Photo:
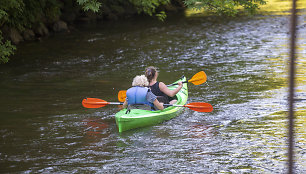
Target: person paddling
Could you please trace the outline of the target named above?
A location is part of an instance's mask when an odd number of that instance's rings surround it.
[[[148,79],[144,76],[146,75],[139,75],[141,76],[137,76],[133,79],[132,86],[134,87],[129,88],[126,93],[126,99],[123,105],[124,108],[135,109],[140,109],[157,110],[155,109],[163,110],[164,108],[163,103],[162,103],[157,100],[157,96],[153,94],[149,88],[147,87],[149,84]]]
[[[157,96],[158,101],[162,102],[166,104],[173,104],[177,102],[177,101],[175,98],[175,96],[181,89],[183,87],[182,82],[178,82],[178,86],[176,89],[172,90],[168,89],[168,87],[162,82],[157,82],[158,74],[157,68],[151,66],[147,68],[146,67],[145,74],[149,82],[149,85],[152,92],[154,94]]]

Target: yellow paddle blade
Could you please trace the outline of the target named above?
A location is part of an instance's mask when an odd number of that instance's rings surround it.
[[[123,102],[126,100],[126,92],[128,91],[124,90],[120,90],[118,93],[118,101]]]
[[[195,85],[199,85],[205,82],[206,82],[207,78],[207,77],[204,71],[201,71],[197,73],[189,80],[187,81],[193,83]]]

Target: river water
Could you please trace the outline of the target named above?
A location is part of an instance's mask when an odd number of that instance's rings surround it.
[[[252,17],[225,19],[207,17],[186,17],[177,15],[168,17],[165,23],[144,18],[115,22],[109,22],[80,27],[68,34],[60,34],[48,37],[39,42],[24,43],[19,46],[16,55],[12,57],[9,63],[0,66],[0,173],[160,173],[287,173],[287,77],[289,25],[289,17],[285,15],[259,15]],[[119,133],[116,126],[114,116],[119,107],[112,105],[97,109],[82,108],[81,102],[84,97],[95,97],[110,101],[117,101],[117,91],[129,88],[133,77],[144,72],[144,68],[151,65],[157,66],[160,70],[159,80],[169,84],[183,75],[190,79],[197,72],[204,70],[208,77],[207,83],[197,86],[189,84],[189,102],[206,102],[213,105],[214,111],[210,113],[201,113],[187,109],[180,115],[173,119],[157,125]],[[296,102],[296,122],[295,165],[297,173],[306,173],[306,132],[305,127],[306,117],[306,70],[306,16],[304,10],[300,17],[298,43]]]

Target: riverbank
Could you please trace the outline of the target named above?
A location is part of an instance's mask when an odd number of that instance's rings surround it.
[[[32,20],[36,22],[28,24],[24,26],[18,26],[23,24],[12,25],[9,23],[0,25],[0,30],[2,33],[4,40],[8,40],[17,45],[22,42],[27,41],[32,41],[36,40],[39,41],[45,37],[53,34],[65,32],[69,32],[75,29],[78,25],[83,24],[107,21],[115,21],[134,17],[144,15],[143,13],[139,13],[135,6],[130,5],[127,3],[120,3],[122,4],[108,2],[102,5],[100,11],[96,13],[90,11],[86,11],[82,10],[80,6],[76,2],[69,0],[64,0],[62,3],[51,10],[45,10],[39,20]],[[180,0],[176,0],[170,4],[159,7],[159,11],[164,11],[167,13],[176,12],[184,9],[184,5]],[[26,3],[24,8],[29,8]],[[50,15],[50,11],[53,13]]]

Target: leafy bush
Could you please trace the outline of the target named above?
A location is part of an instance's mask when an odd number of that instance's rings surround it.
[[[86,11],[90,10],[94,12],[98,12],[101,5],[101,2],[99,2],[96,0],[75,0],[79,3],[78,4],[82,6],[84,11]]]
[[[14,45],[12,45],[10,41],[7,41],[3,42],[2,32],[0,30],[0,63],[7,63],[9,59],[7,58],[15,52],[13,51],[17,49],[16,48]]]
[[[31,26],[44,22],[51,23],[60,16],[60,5],[61,7],[60,1],[54,0],[38,0],[40,1],[34,0],[0,0],[0,29],[5,25],[12,28],[16,28],[19,31],[23,31],[27,28],[34,28]],[[0,62],[5,63],[8,61],[8,57],[13,54],[16,47],[12,45],[10,41],[3,41],[2,31],[0,34]]]
[[[247,12],[250,14],[254,14],[259,8],[259,5],[267,4],[265,0],[186,0],[184,1],[186,5],[186,6],[200,10],[203,9],[217,14],[220,15],[235,16],[239,11],[238,7],[242,7]]]

